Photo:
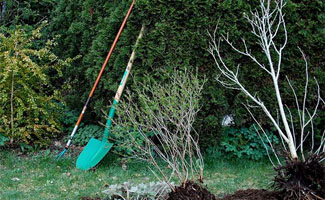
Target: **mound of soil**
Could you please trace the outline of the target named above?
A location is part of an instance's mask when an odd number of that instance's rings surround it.
[[[272,191],[268,191],[263,189],[259,190],[255,189],[250,189],[246,190],[241,190],[237,191],[235,194],[229,195],[227,195],[224,197],[217,200],[281,200],[283,199],[281,194],[280,192]]]
[[[205,188],[198,184],[190,181],[189,181],[185,183],[185,187],[182,186],[176,187],[174,193],[173,191],[169,193],[169,196],[167,200],[217,200],[216,197]]]

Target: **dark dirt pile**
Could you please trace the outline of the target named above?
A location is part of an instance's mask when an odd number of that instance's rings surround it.
[[[263,189],[259,190],[255,189],[249,189],[247,190],[241,190],[237,191],[235,194],[229,195],[227,195],[224,197],[217,200],[283,200],[283,199],[280,192],[272,191],[268,191]]]
[[[167,200],[217,200],[216,197],[205,188],[198,184],[188,181],[190,182],[186,182],[185,187],[181,186],[175,188],[175,192],[170,192]]]
[[[282,166],[275,169],[277,171],[277,175],[274,180],[276,189],[283,192],[284,195],[283,200],[290,200],[292,199],[297,200],[308,200],[310,199],[321,200],[325,199],[325,164],[320,162],[325,158],[325,153],[316,154],[310,156],[303,161],[292,161],[287,158],[286,164]]]

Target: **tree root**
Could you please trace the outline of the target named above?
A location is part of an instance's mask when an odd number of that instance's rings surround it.
[[[321,153],[318,155],[311,155],[304,161],[290,160],[288,157],[285,165],[277,168],[275,168],[277,175],[274,180],[274,187],[278,190],[283,192],[284,200],[325,200],[325,165],[321,162],[325,157],[325,153]]]

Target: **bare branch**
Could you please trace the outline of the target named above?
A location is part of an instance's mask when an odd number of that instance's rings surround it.
[[[315,151],[315,155],[316,153],[318,156],[321,151],[325,152],[324,149],[325,151],[325,130],[324,130],[321,138],[319,148]]]

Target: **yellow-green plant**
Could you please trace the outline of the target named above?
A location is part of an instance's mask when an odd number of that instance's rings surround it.
[[[58,133],[60,128],[59,117],[59,100],[58,102],[59,92],[52,87],[50,73],[54,76],[61,76],[61,67],[68,64],[71,59],[63,61],[57,58],[51,51],[52,46],[54,45],[52,41],[48,41],[43,45],[39,45],[42,34],[41,31],[45,24],[44,22],[41,26],[32,31],[27,31],[23,26],[18,26],[14,29],[4,30],[0,33],[0,123],[0,132],[3,132],[6,137],[10,138],[10,143],[14,143],[23,142],[27,144],[31,142],[45,145],[50,137]]]

